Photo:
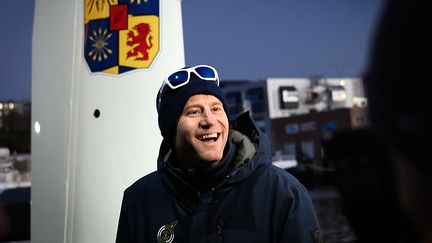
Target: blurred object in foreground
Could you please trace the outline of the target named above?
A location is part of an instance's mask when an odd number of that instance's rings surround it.
[[[376,136],[371,130],[366,129],[341,131],[323,141],[324,160],[327,164],[332,166],[333,170],[326,172],[324,177],[327,184],[335,186],[340,193],[342,209],[347,217],[355,233],[358,238],[359,242],[413,242],[413,231],[398,203],[397,196],[394,186],[394,174],[389,160],[384,152],[383,148]]]

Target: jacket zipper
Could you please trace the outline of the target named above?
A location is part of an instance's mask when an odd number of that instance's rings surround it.
[[[219,243],[223,243],[223,230],[224,222],[222,217],[218,217],[217,224],[217,229],[218,241]]]

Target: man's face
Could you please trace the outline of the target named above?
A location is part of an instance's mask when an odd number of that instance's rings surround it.
[[[194,168],[216,166],[222,158],[224,149],[228,139],[229,123],[221,101],[213,95],[207,95],[199,94],[190,97],[184,107],[183,111],[180,116],[177,125],[177,129],[175,143],[175,148],[179,165],[188,168]]]

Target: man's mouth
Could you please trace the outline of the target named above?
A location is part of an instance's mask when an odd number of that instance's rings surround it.
[[[202,142],[212,141],[216,141],[219,137],[220,133],[210,133],[212,134],[207,134],[200,137],[199,136],[199,140],[204,141]]]

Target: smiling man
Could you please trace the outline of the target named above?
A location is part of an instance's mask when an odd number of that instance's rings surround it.
[[[197,168],[214,167],[218,165],[223,156],[223,152],[228,139],[228,128],[229,130],[228,118],[224,110],[222,102],[219,99],[212,95],[197,94],[189,98],[184,107],[183,111],[180,115],[177,125],[177,134],[175,142],[175,148],[177,159],[186,162],[182,164],[177,164],[181,168]]]
[[[180,69],[165,79],[157,97],[158,124],[163,138],[159,153],[157,171],[143,177],[125,190],[121,209],[116,243],[149,242],[167,243],[174,242],[267,242],[321,242],[319,225],[312,202],[305,187],[289,173],[272,165],[269,143],[264,135],[256,127],[247,112],[230,121],[227,114],[226,100],[219,86],[219,79],[216,69],[205,64],[192,67]]]

